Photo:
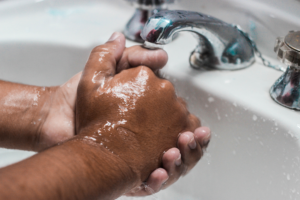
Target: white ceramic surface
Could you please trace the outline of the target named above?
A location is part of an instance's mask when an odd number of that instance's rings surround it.
[[[196,45],[196,40],[188,33],[183,33],[179,38],[164,48],[169,53],[169,62],[163,71],[166,77],[174,83],[180,96],[184,97],[188,103],[191,111],[201,118],[204,125],[211,127],[213,134],[211,143],[205,156],[191,173],[170,188],[148,199],[171,200],[217,200],[221,199],[230,200],[275,200],[300,199],[300,113],[280,106],[273,102],[269,96],[268,90],[281,73],[262,66],[259,61],[249,68],[237,71],[195,71],[189,67],[188,58],[190,53]],[[92,0],[88,1],[76,0],[10,0],[0,2],[0,79],[30,84],[50,86],[63,83],[83,68],[92,47],[102,43],[115,31],[121,31],[133,12],[132,8],[121,0]],[[294,0],[281,1],[277,0],[250,1],[242,0],[187,0],[178,2],[173,8],[198,11],[212,15],[228,22],[239,24],[255,38],[264,54],[274,58],[273,47],[276,36],[284,36],[289,30],[300,29],[299,13],[300,3]],[[4,166],[23,159],[34,153],[28,152],[0,149],[0,166]],[[136,43],[128,42],[127,47]]]

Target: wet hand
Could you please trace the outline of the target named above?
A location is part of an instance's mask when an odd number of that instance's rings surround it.
[[[41,129],[40,136],[40,142],[43,143],[41,150],[70,138],[75,134],[74,124],[75,114],[75,103],[78,83],[82,74],[80,72],[62,86],[55,88],[51,100],[52,102],[50,111]],[[152,188],[156,192],[163,188],[164,188],[175,182],[179,177],[189,171],[197,162],[203,153],[203,149],[207,145],[201,145],[205,141],[209,140],[210,136],[209,128],[201,128],[200,131],[194,133],[194,138],[201,147],[202,148],[190,149],[185,142],[191,136],[191,132],[182,133],[180,137],[177,144],[177,148],[173,148],[167,151],[163,156],[163,168],[156,169],[150,176],[145,184]],[[163,67],[167,61],[167,55],[163,50],[149,51],[139,46],[133,46],[135,47],[126,48],[120,60],[117,64],[117,72],[126,69],[143,65],[148,66],[155,71]],[[143,186],[136,188],[126,195],[139,196],[143,196],[151,194]],[[118,42],[125,44],[125,38],[121,35]],[[181,163],[179,168],[177,163]],[[187,138],[183,136],[187,134]],[[186,140],[180,139],[181,138],[185,138]]]
[[[79,135],[88,140],[93,141],[125,161],[127,164],[138,177],[139,182],[143,182],[149,177],[150,173],[162,164],[161,160],[163,152],[171,148],[176,146],[179,133],[185,131],[194,131],[199,125],[199,120],[188,112],[185,104],[181,99],[177,97],[173,86],[169,81],[158,78],[149,67],[141,66],[124,70],[117,74],[117,69],[118,63],[122,62],[122,58],[125,46],[124,37],[120,34],[114,34],[106,44],[96,47],[92,52],[82,75],[78,88],[76,107],[76,130]]]
[[[163,160],[162,168],[158,168],[152,173],[147,181],[138,187],[135,188],[126,194],[128,196],[146,196],[151,195],[158,192],[163,189],[165,189],[177,181],[180,177],[185,175],[191,171],[202,157],[210,141],[211,136],[211,132],[209,128],[205,127],[199,127],[193,132],[185,132],[181,134],[178,139],[177,148],[172,148],[167,151],[163,156],[162,160]]]
[[[40,127],[38,134],[38,138],[36,146],[38,146],[37,151],[40,151],[57,144],[58,143],[65,141],[71,138],[75,135],[75,104],[78,84],[82,74],[81,72],[77,74],[64,84],[58,87],[51,87],[51,94],[47,104],[50,105],[48,114]],[[140,46],[135,46],[128,48],[124,48],[125,40],[123,36],[121,36],[120,41],[123,45],[123,49],[124,51],[120,60],[117,64],[117,72],[130,68],[135,67],[142,65],[148,66],[150,68],[154,71],[156,71],[164,67],[167,62],[168,57],[165,51],[161,50],[149,51],[145,49]]]

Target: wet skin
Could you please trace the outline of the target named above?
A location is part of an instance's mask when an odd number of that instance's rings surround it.
[[[204,127],[197,129],[194,133],[181,131],[186,130],[194,130],[198,125],[197,119],[188,113],[182,101],[174,97],[174,88],[169,82],[157,78],[148,67],[140,67],[123,71],[113,77],[116,72],[143,64],[148,66],[155,70],[165,65],[163,59],[157,59],[157,64],[147,57],[138,55],[145,55],[146,50],[136,47],[123,50],[125,42],[123,36],[119,35],[117,39],[94,49],[86,68],[78,92],[77,110],[83,114],[77,114],[77,130],[79,134],[76,141],[86,142],[90,145],[103,143],[104,148],[108,147],[109,154],[114,150],[114,155],[118,155],[135,174],[139,178],[138,185],[147,179],[150,172],[156,169],[147,180],[147,184],[156,192],[160,190],[163,182],[168,179],[164,187],[173,183],[183,174],[187,172],[197,163],[208,143],[210,135],[209,129]],[[43,146],[52,145],[72,136],[73,124],[72,117],[74,117],[74,107],[72,103],[76,97],[71,91],[77,86],[80,73],[62,87],[54,88],[46,88],[45,95],[40,95],[40,103],[36,106],[36,110],[30,109],[37,117],[41,111],[45,112],[47,117],[34,127],[39,127],[31,131],[32,133],[40,131],[39,136],[40,145],[37,149],[43,149]],[[167,109],[162,113],[152,112],[160,101],[159,92],[165,94],[169,92],[165,97],[173,100],[173,104],[161,105],[161,109]],[[127,91],[128,101],[124,103],[124,98],[117,97],[116,92],[106,92],[114,89],[121,94],[127,89],[134,87],[138,88],[137,92]],[[136,187],[126,194],[129,195],[145,195],[149,194],[141,187]],[[151,89],[141,92],[142,82],[147,86],[161,89],[156,91]],[[113,71],[104,76],[102,67],[108,68],[109,62],[112,67]],[[127,148],[133,151],[126,153],[120,145],[127,146],[131,141],[134,145]],[[71,122],[71,126],[67,122],[65,127],[53,126],[53,124],[60,124],[65,121]],[[51,99],[49,106],[42,105],[43,100]],[[124,134],[130,135],[126,138],[135,138],[124,143]],[[174,126],[169,125],[176,119],[181,121]],[[61,136],[59,141],[55,141],[51,135]],[[162,137],[164,132],[172,133],[170,137]],[[41,94],[45,90],[38,88],[26,88],[33,91],[41,89]],[[105,64],[99,68],[100,57]],[[160,114],[164,115],[159,121],[155,121]],[[175,114],[170,111],[167,106],[172,106]],[[137,163],[131,158],[137,158],[142,159]],[[33,121],[35,117],[28,117],[28,121]],[[69,108],[60,106],[68,103]],[[177,148],[168,149],[175,146],[178,139]],[[155,169],[161,165],[165,168]],[[177,115],[175,111],[182,109]],[[80,117],[88,113],[88,117]],[[152,121],[156,125],[149,126]],[[111,135],[119,137],[111,139]],[[161,126],[162,130],[154,129]],[[108,48],[103,51],[97,51],[104,48]],[[39,110],[39,104],[44,106]],[[98,131],[103,131],[100,137]],[[100,54],[107,51],[109,54]],[[161,153],[168,150],[163,156]],[[86,108],[91,108],[89,113]],[[179,138],[177,133],[182,133]],[[158,143],[153,138],[159,139]],[[149,159],[146,154],[151,154]],[[23,89],[30,86],[22,86]],[[132,107],[134,101],[136,107]],[[181,118],[186,118],[186,120],[179,120]],[[141,166],[148,162],[147,166]],[[59,98],[61,96],[70,98]],[[159,161],[162,156],[162,163]],[[162,88],[162,83],[166,84]],[[179,150],[182,155],[181,160]],[[145,132],[148,134],[140,134]]]

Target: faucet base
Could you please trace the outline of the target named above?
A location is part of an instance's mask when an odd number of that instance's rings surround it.
[[[271,88],[270,90],[270,94],[273,100],[277,103],[285,107],[296,110],[300,110],[300,81],[299,83],[300,76],[300,70],[295,68],[296,67],[288,67],[286,71],[275,83]]]
[[[209,70],[216,70],[214,69],[221,70],[236,70],[243,69],[249,67],[255,62],[255,58],[254,56],[247,61],[245,61],[241,62],[241,59],[237,58],[234,62],[235,63],[230,63],[226,62],[226,60],[222,62],[224,59],[220,61],[214,54],[208,51],[200,52],[199,51],[198,47],[191,53],[190,58],[190,66],[195,69],[202,70],[200,69]]]

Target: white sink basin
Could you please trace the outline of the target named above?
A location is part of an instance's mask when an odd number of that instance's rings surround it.
[[[202,119],[203,124],[212,128],[213,135],[208,152],[192,172],[170,188],[152,197],[145,199],[176,200],[214,200],[218,199],[233,200],[267,200],[300,199],[300,113],[280,106],[270,98],[268,90],[281,73],[263,66],[259,60],[249,68],[237,71],[197,71],[190,68],[188,61],[189,56],[196,44],[196,40],[188,33],[184,33],[172,43],[164,47],[169,55],[169,61],[163,72],[175,85],[179,95],[185,97],[189,105],[190,110]],[[83,68],[92,47],[102,43],[115,31],[121,31],[133,12],[132,8],[122,1],[94,0],[88,2],[82,1],[55,0],[44,1],[14,0],[0,2],[0,25],[1,29],[0,40],[0,79],[38,85],[55,85],[63,83]],[[300,29],[298,12],[300,8],[300,3],[292,0],[284,1],[275,0],[271,1],[226,1],[190,0],[180,2],[174,7],[199,11],[215,16],[229,22],[239,24],[253,36],[255,37],[264,54],[274,58],[272,49],[276,36],[284,36],[289,30]],[[0,149],[0,166],[4,166],[20,160],[34,153],[28,152]],[[128,42],[128,47],[136,43]],[[278,62],[271,58],[273,62]]]

